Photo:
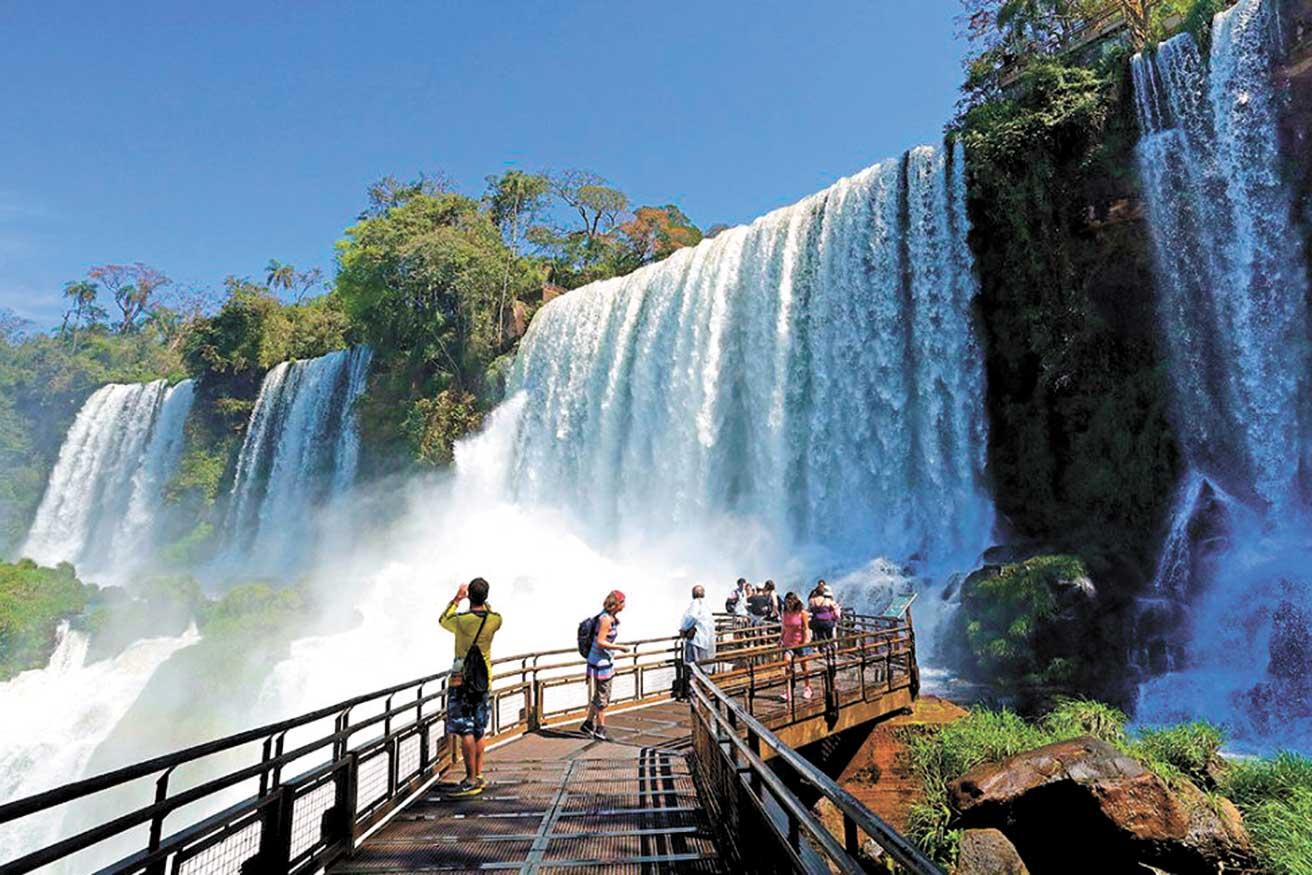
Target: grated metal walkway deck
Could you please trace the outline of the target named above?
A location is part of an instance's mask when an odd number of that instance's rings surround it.
[[[688,762],[689,716],[687,704],[670,702],[612,716],[608,728],[614,740],[606,744],[564,729],[529,735],[489,752],[485,775],[490,785],[480,797],[452,799],[447,796],[453,784],[436,783],[365,842],[352,857],[331,867],[329,875],[378,875],[382,873],[499,871],[546,872],[722,873],[707,817],[698,799]]]

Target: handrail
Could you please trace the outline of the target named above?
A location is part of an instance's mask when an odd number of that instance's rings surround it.
[[[773,750],[776,758],[789,766],[796,776],[834,803],[844,817],[873,839],[898,863],[917,875],[943,875],[943,871],[912,844],[823,772],[782,741],[754,716],[734,702],[706,673],[701,665],[693,664],[690,668],[694,682],[693,693],[712,716],[716,730],[727,730],[727,736],[718,731],[711,731],[717,740],[730,742],[744,757],[754,777],[772,787],[778,787],[776,775],[737,733],[743,730]],[[819,840],[831,859],[843,872],[864,872],[860,863],[850,858],[813,814],[803,809],[800,813],[794,809],[791,813]],[[733,716],[732,722],[718,712],[719,706]],[[694,708],[694,719],[700,716]]]
[[[0,871],[22,873],[59,860],[150,823],[150,843],[104,870],[113,873],[162,873],[171,854],[175,865],[214,849],[242,830],[260,824],[259,855],[272,871],[306,873],[350,851],[356,839],[455,762],[455,750],[444,730],[450,673],[444,671],[349,698],[310,712],[169,753],[0,805],[0,825],[95,794],[156,777],[155,801],[0,865]],[[581,709],[568,701],[551,709],[543,701],[546,691],[582,682],[585,662],[570,648],[493,659],[491,737],[500,740],[574,717]],[[684,662],[680,636],[631,641],[632,652],[616,658],[617,676],[633,676],[633,691],[615,704],[633,708],[669,694],[663,680],[645,688],[650,673],[672,670],[705,680],[705,668]],[[831,664],[838,655],[865,663],[871,645],[879,648],[885,662],[912,654],[907,667],[914,671],[914,635],[908,622],[855,615],[841,623],[839,637],[822,642]],[[755,689],[758,672],[773,678],[784,663],[760,661],[780,653],[777,626],[733,624],[716,632],[724,646],[710,662],[749,664],[746,674],[730,670],[719,676],[727,689],[736,691],[735,677],[743,676]],[[262,741],[260,759],[170,795],[169,778],[179,767]],[[162,823],[172,812],[259,778],[257,795],[164,836]],[[333,728],[287,751],[283,744],[290,732],[333,717]],[[331,804],[321,804],[322,824],[302,816],[311,794],[330,790]],[[329,749],[329,757],[288,780],[282,778],[283,769]],[[351,737],[381,727],[382,732],[352,746]],[[377,769],[363,777],[376,762],[385,769],[385,787],[379,790]],[[519,702],[518,716],[503,717],[502,706]],[[730,702],[730,691],[713,685],[717,699]],[[367,705],[367,718],[351,715]],[[906,651],[897,646],[901,638],[911,642]],[[314,830],[308,845],[305,841],[307,824]]]

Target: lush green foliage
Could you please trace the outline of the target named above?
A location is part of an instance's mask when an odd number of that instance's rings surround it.
[[[1093,70],[1046,61],[1028,66],[1013,97],[984,104],[967,112],[961,132],[971,175],[972,242],[982,280],[980,303],[985,339],[991,426],[990,464],[999,508],[1025,535],[1078,551],[1097,575],[1104,555],[1147,566],[1177,473],[1177,450],[1167,418],[1165,372],[1155,336],[1147,235],[1137,222],[1112,220],[1134,191],[1128,169],[1134,166],[1131,147],[1136,135],[1121,82]]]
[[[958,645],[964,644],[966,669],[1002,689],[1053,690],[1075,692],[1088,689],[1092,679],[1085,677],[1091,664],[1082,648],[1090,643],[1084,621],[1093,604],[1084,596],[1089,574],[1080,558],[1068,555],[1043,555],[995,568],[986,568],[969,576],[962,585],[961,608],[954,616],[951,637]]]
[[[39,567],[28,559],[14,564],[0,564],[0,682],[19,672],[44,666],[54,645],[56,626],[59,620],[71,618],[85,609],[93,589],[79,582],[72,566],[65,563],[55,568]]]
[[[1245,759],[1232,763],[1222,782],[1221,791],[1240,807],[1256,849],[1272,875],[1312,875],[1312,758],[1286,752],[1269,759]]]
[[[421,399],[415,403],[404,425],[406,433],[413,445],[415,457],[423,463],[437,466],[448,465],[453,459],[453,444],[459,437],[478,428],[482,420],[475,397],[448,390],[439,393],[434,399]]]
[[[346,313],[337,297],[330,294],[292,305],[283,304],[268,288],[243,279],[228,277],[226,298],[215,316],[197,319],[189,329],[184,343],[185,357],[190,372],[204,386],[218,382],[238,385],[244,390],[238,395],[249,395],[252,384],[256,388],[265,371],[281,361],[315,357],[350,344],[350,329]]]
[[[1210,789],[1214,787],[1220,749],[1224,741],[1224,732],[1218,727],[1205,722],[1193,722],[1164,727],[1143,729],[1139,732],[1133,750],[1144,761],[1169,767],[1169,772],[1182,775],[1201,787]]]

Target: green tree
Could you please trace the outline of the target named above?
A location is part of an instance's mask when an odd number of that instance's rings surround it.
[[[266,267],[266,285],[271,289],[281,289],[285,292],[290,290],[295,282],[297,274],[294,266],[275,259],[270,259]]]
[[[78,330],[94,325],[105,317],[105,312],[97,303],[99,289],[95,283],[86,280],[66,283],[63,296],[70,301],[69,309],[65,314],[60,330],[61,336],[69,336],[71,350],[76,354],[78,343]]]
[[[549,177],[510,170],[499,177],[487,176],[487,190],[484,199],[489,208],[492,220],[501,232],[507,244],[505,263],[497,309],[497,344],[504,343],[504,331],[512,270],[521,248],[525,231],[543,207],[551,185]]]
[[[89,278],[109,291],[121,315],[116,329],[122,334],[128,333],[138,328],[138,320],[155,304],[158,293],[164,288],[171,284],[171,280],[161,272],[140,262],[126,265],[109,264],[93,267],[88,273]]]

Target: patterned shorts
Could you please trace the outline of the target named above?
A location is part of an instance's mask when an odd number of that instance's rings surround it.
[[[478,739],[483,739],[489,720],[490,713],[489,704],[489,697],[486,693],[471,700],[461,692],[456,692],[450,697],[446,722],[448,734],[462,736],[471,735]]]

